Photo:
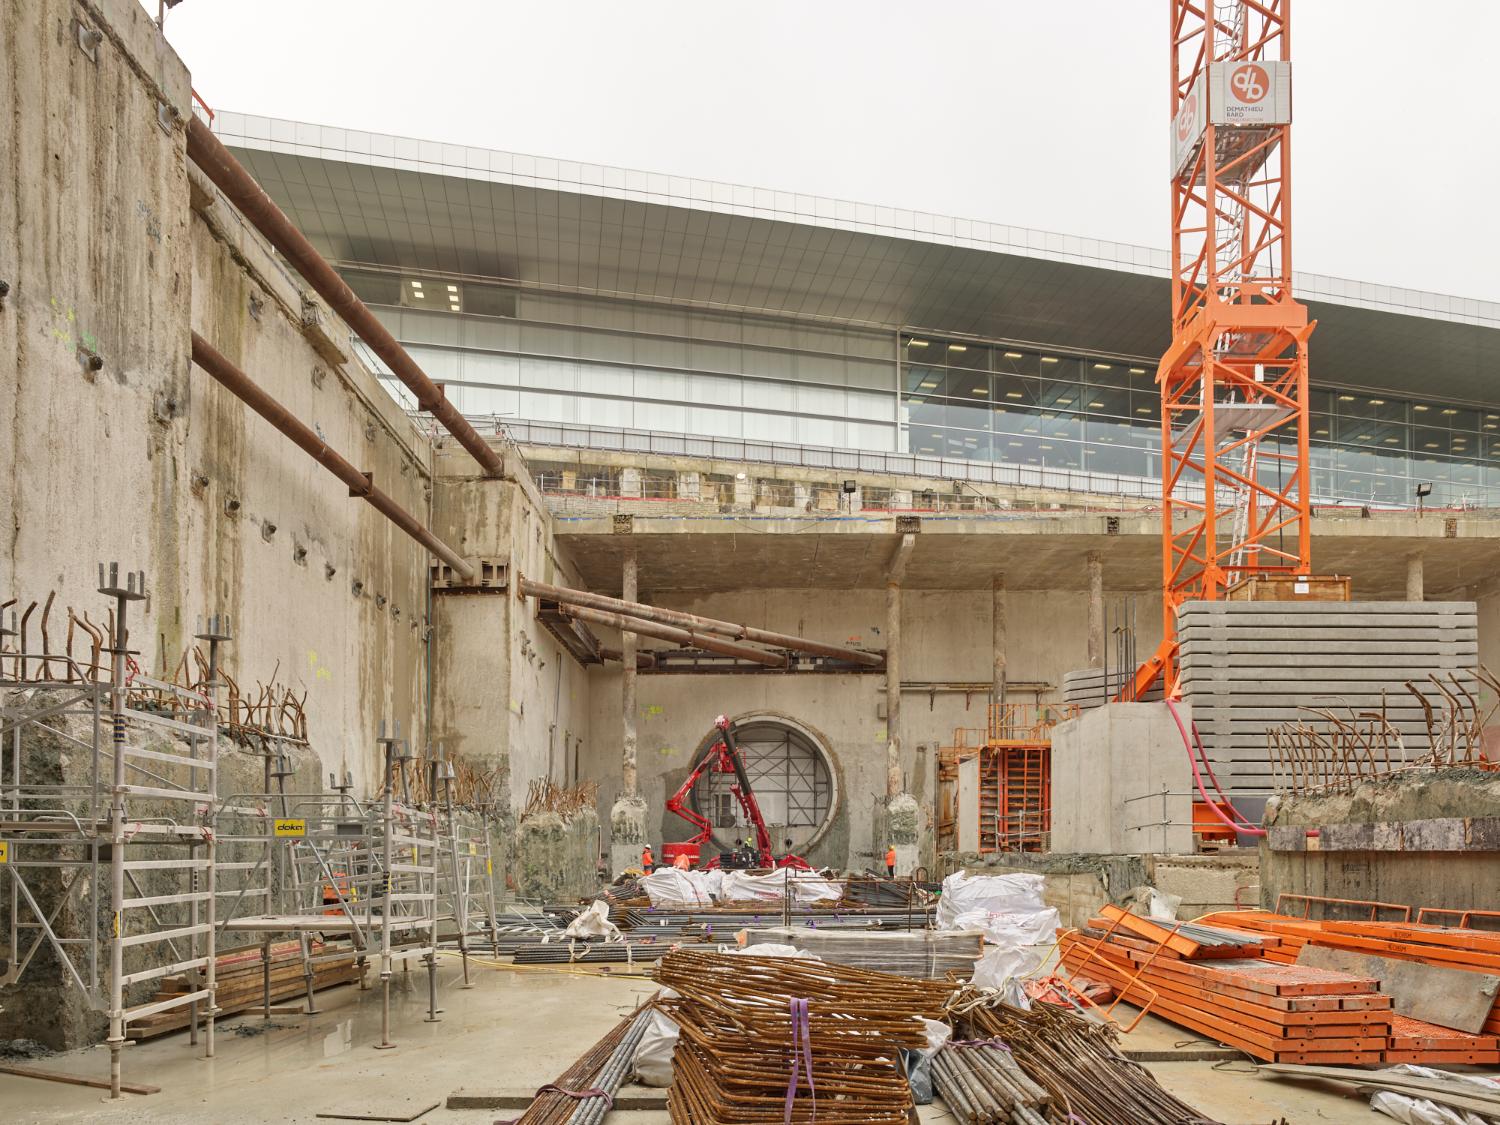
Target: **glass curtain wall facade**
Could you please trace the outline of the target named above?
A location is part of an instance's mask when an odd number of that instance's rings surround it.
[[[476,416],[796,444],[1160,479],[1160,419],[1153,360],[1075,354],[1002,343],[787,321],[677,306],[514,289],[486,283],[346,268],[344,276],[463,413]],[[1500,408],[1488,410],[1351,389],[1314,389],[1310,434],[1314,502],[1415,506],[1418,487],[1431,485],[1427,506],[1500,506]],[[415,406],[403,385],[388,376],[383,382],[398,401]],[[1279,470],[1274,458],[1260,469],[1268,478]]]
[[[910,334],[902,336],[903,386],[910,452],[1157,478],[1161,472],[1159,402],[1152,365],[1114,358],[1069,356],[1059,353]],[[1310,406],[1312,490],[1315,502],[1415,506],[1418,486],[1432,486],[1424,502],[1430,506],[1494,505],[1500,502],[1500,409],[1484,410],[1351,389],[1314,389]],[[1259,472],[1272,479],[1281,465],[1268,457]]]

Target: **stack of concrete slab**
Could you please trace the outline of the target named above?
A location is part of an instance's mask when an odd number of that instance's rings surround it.
[[[1189,704],[1218,779],[1231,796],[1263,796],[1273,791],[1272,765],[1267,750],[1267,729],[1291,721],[1318,724],[1320,720],[1305,707],[1327,708],[1347,720],[1352,712],[1381,711],[1401,733],[1408,757],[1429,749],[1423,707],[1404,684],[1426,685],[1429,700],[1441,701],[1427,677],[1436,673],[1450,689],[1453,674],[1475,690],[1478,659],[1477,612],[1474,602],[1187,602],[1178,612],[1178,636],[1183,700]]]
[[[1119,693],[1134,677],[1135,669],[1110,668],[1107,675],[1108,687],[1106,692],[1106,671],[1102,668],[1089,668],[1065,673],[1062,680],[1062,696],[1065,703],[1074,704],[1084,709],[1101,706],[1117,697]],[[1135,702],[1159,701],[1162,697],[1162,686],[1158,683]]]

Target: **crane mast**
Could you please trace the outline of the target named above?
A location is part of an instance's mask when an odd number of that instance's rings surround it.
[[[1174,693],[1176,608],[1188,599],[1218,599],[1236,582],[1261,574],[1310,574],[1308,415],[1308,338],[1315,324],[1292,294],[1290,135],[1291,113],[1290,0],[1171,0],[1172,284],[1173,339],[1156,372],[1161,397],[1163,645],[1138,674],[1132,690],[1137,694],[1160,676]]]

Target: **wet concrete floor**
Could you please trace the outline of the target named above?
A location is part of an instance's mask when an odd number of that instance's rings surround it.
[[[107,1102],[107,1092],[0,1074],[0,1121],[184,1125],[318,1122],[318,1113],[415,1109],[438,1103],[418,1119],[425,1125],[482,1124],[519,1115],[519,1110],[447,1110],[446,1097],[459,1089],[528,1091],[555,1078],[587,1047],[654,990],[649,978],[476,968],[466,991],[456,964],[445,961],[440,974],[441,1022],[428,1024],[425,973],[397,974],[393,990],[393,1050],[375,1050],[380,1034],[379,991],[342,987],[319,994],[317,1015],[274,1014],[269,1028],[257,1014],[234,1016],[220,1023],[215,1059],[204,1059],[181,1032],[130,1046],[125,1052],[125,1079],[160,1086],[161,1093]],[[1146,1063],[1167,1087],[1211,1117],[1233,1125],[1274,1122],[1375,1125],[1380,1119],[1357,1097],[1254,1077],[1245,1063],[1172,1061]],[[1127,1038],[1127,1046],[1144,1050],[1202,1051],[1206,1046],[1181,1029],[1149,1018]],[[29,1064],[56,1071],[108,1078],[108,1050],[97,1046]],[[611,1113],[609,1125],[665,1125],[664,1110]],[[922,1121],[953,1121],[940,1104],[923,1108]],[[235,1028],[256,1029],[260,1034],[235,1034]]]

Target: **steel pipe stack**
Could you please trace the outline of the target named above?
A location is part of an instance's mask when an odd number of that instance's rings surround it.
[[[933,1057],[932,1072],[936,1091],[959,1120],[974,1125],[1045,1125],[1045,1111],[1050,1099],[1047,1091],[1027,1077],[1006,1046],[997,1040],[972,1042],[951,1042],[943,1045]]]

